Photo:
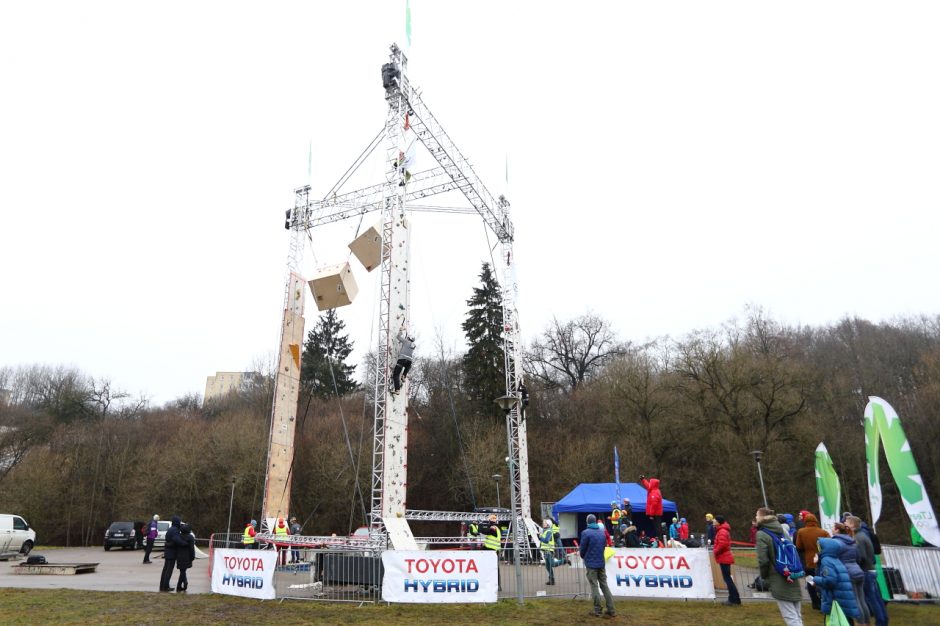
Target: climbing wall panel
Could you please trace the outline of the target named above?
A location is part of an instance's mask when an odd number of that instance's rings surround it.
[[[358,292],[358,287],[348,262],[324,267],[317,270],[309,283],[310,288],[315,300],[318,310],[322,311],[348,305],[352,302]]]
[[[280,347],[271,422],[269,452],[267,467],[263,519],[287,517],[289,513],[290,481],[290,469],[293,458],[297,408],[300,384],[301,349],[304,339],[304,279],[292,272],[287,287],[287,304],[283,315]]]

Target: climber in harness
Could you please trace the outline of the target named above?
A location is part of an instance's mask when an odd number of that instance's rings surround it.
[[[416,346],[415,339],[402,329],[398,336],[400,347],[398,352],[397,361],[393,371],[393,395],[398,393],[411,368],[413,360],[413,353]]]

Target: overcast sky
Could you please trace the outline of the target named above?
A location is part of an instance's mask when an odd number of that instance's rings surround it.
[[[824,324],[852,314],[878,321],[900,315],[940,313],[938,219],[940,155],[940,4],[933,2],[438,2],[414,0],[410,80],[494,194],[505,193],[512,203],[523,337],[529,342],[555,316],[565,320],[590,310],[610,320],[621,338],[636,341],[718,325],[756,303],[786,323]],[[405,2],[4,2],[0,12],[0,366],[40,363],[71,365],[158,404],[203,388],[213,372],[245,370],[273,355],[277,346],[288,240],[282,220],[295,188],[308,182],[308,149],[313,146],[311,181],[315,195],[325,193],[383,126],[385,108],[380,72],[392,40],[404,45]],[[413,321],[424,352],[441,336],[447,349],[463,350],[460,323],[489,245],[481,220],[474,216],[419,214],[413,218]],[[375,276],[353,264],[362,293],[341,313],[360,356],[374,339]],[[304,270],[345,260],[355,232],[379,218],[314,230]],[[382,158],[361,168],[347,190],[381,181]],[[312,328],[317,311],[308,297],[307,328]],[[419,152],[417,170],[435,164]],[[466,206],[457,197],[434,203]]]

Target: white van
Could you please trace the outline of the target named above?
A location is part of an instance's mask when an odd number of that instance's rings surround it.
[[[21,516],[10,514],[0,514],[0,554],[20,553],[25,555],[29,553],[35,544],[36,533]]]

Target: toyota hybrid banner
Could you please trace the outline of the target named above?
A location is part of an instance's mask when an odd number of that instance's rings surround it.
[[[467,551],[389,551],[383,553],[384,578],[382,589],[382,600],[389,602],[412,603],[449,603],[496,602],[498,586],[496,553],[491,550]]]
[[[613,595],[649,598],[693,598],[712,599],[716,597],[709,558],[709,551],[701,549],[669,549],[617,549],[606,563],[606,574],[609,587]]]

